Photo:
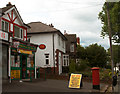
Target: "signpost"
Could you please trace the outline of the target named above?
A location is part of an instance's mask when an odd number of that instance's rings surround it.
[[[80,88],[81,81],[82,77],[82,74],[74,74],[72,73],[70,77],[69,86],[69,88]]]

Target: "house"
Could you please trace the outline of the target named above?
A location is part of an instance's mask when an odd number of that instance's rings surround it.
[[[9,42],[9,37],[10,33],[8,31],[8,27],[6,27],[2,28],[2,21],[1,23],[2,19],[2,14],[3,16],[2,12],[2,8],[0,8],[0,75],[3,75],[1,76],[2,78],[3,83],[8,81],[8,70],[7,72],[8,68],[8,62],[9,56],[8,58],[9,49],[8,51],[10,43]]]
[[[70,59],[75,59],[76,57],[77,43],[77,41],[76,34],[69,34],[65,33],[64,35],[67,39],[66,44],[66,54],[68,54]]]
[[[30,38],[30,42],[35,43],[39,45],[39,48],[36,53],[36,66],[39,67],[44,70],[45,69],[47,68],[49,73],[57,74],[61,74],[62,72],[63,55],[65,54],[66,50],[65,45],[65,41],[67,40],[65,36],[59,31],[61,30],[56,29],[52,24],[48,25],[45,24],[40,22],[32,22],[28,24],[31,28],[29,29],[27,34],[28,34]],[[40,71],[41,73],[42,71],[42,70]]]
[[[4,57],[2,61],[3,61],[2,64],[6,67],[2,69],[5,71],[3,71],[5,76],[10,78],[10,82],[12,80],[16,80],[31,79],[35,77],[35,54],[38,45],[31,43],[27,41],[27,30],[31,27],[29,26],[23,22],[23,21],[15,5],[13,5],[9,2],[6,6],[6,7],[1,8],[2,12],[2,16],[0,18],[0,25],[1,23],[0,31],[1,37],[0,35],[1,41],[4,41],[4,43],[2,43],[2,48],[4,49],[2,53],[3,57]]]

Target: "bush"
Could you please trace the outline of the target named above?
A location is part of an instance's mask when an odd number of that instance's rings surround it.
[[[100,69],[100,80],[111,80],[111,74],[110,76],[111,70],[109,69]]]
[[[74,73],[76,71],[75,66],[75,61],[76,60],[72,59],[70,61],[69,67],[69,71],[70,73]]]
[[[83,71],[88,69],[89,67],[88,66],[88,62],[85,60],[81,60],[80,63],[76,64],[76,70],[79,71]]]

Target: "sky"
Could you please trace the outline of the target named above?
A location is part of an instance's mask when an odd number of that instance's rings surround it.
[[[52,23],[56,29],[60,30],[64,35],[64,33],[65,29],[68,34],[75,34],[78,36],[76,37],[80,37],[80,45],[82,45],[84,47],[97,43],[102,46],[106,49],[110,48],[109,47],[109,42],[108,38],[104,38],[100,37],[102,24],[101,23],[101,22],[98,18],[98,14],[102,9],[103,3],[104,5],[105,0],[0,0],[0,8],[5,7],[8,2],[10,2],[17,7],[17,9],[19,12],[24,22],[27,24],[27,23],[39,21],[48,25]]]

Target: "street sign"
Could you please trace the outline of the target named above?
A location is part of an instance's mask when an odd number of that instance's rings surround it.
[[[80,88],[81,78],[82,80],[82,74],[74,74],[72,73],[70,77],[69,86],[69,88]]]

